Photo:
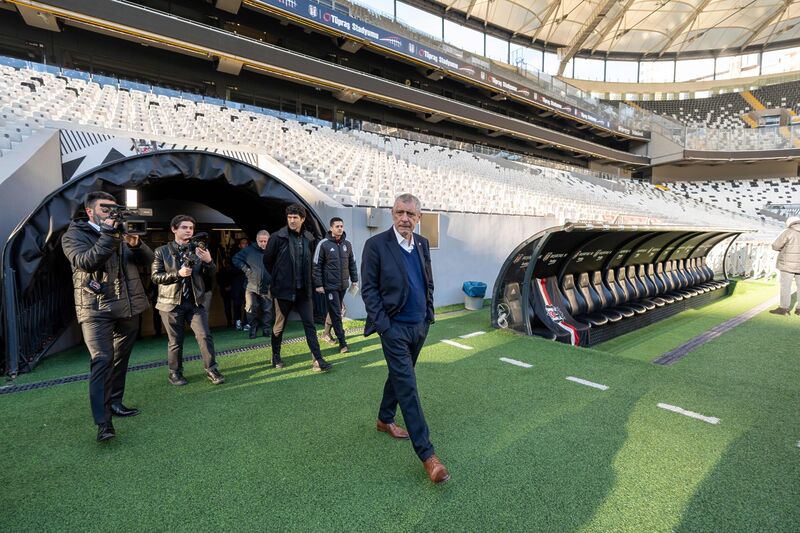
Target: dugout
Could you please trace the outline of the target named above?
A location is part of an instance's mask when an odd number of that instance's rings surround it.
[[[540,232],[519,245],[505,261],[495,282],[492,300],[492,323],[494,327],[508,328],[527,335],[535,335],[575,345],[589,346],[631,331],[691,308],[699,307],[727,295],[729,285],[724,258],[721,272],[717,276],[707,264],[708,253],[719,244],[730,246],[743,230],[656,226],[601,226],[568,224]]]
[[[162,224],[180,211],[166,213],[170,206],[201,205],[228,218],[251,237],[261,227],[273,232],[285,225],[285,206],[295,202],[305,205],[309,213],[304,227],[320,238],[324,227],[311,205],[293,189],[265,171],[238,160],[220,154],[202,151],[157,151],[121,159],[95,168],[69,181],[46,197],[13,231],[3,250],[2,344],[4,351],[5,374],[13,375],[28,371],[58,343],[59,349],[80,343],[80,337],[74,338],[75,318],[71,270],[61,248],[61,237],[73,217],[82,213],[84,195],[92,190],[105,190],[122,200],[126,189],[138,190],[140,206],[150,200],[158,204],[162,212],[153,214]],[[65,341],[62,337],[71,329],[74,335]],[[153,218],[144,216],[149,225]],[[198,228],[204,222],[198,218]]]

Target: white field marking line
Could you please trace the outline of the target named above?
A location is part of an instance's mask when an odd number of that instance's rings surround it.
[[[693,418],[715,425],[720,423],[720,418],[706,416],[695,412],[683,409],[683,408],[663,403],[659,403],[656,405],[660,408],[667,410]]]
[[[524,368],[531,368],[534,366],[533,365],[517,360],[504,357],[500,357],[500,361],[507,363]]]
[[[466,339],[484,334],[485,334],[485,331],[477,331],[471,333],[459,336],[459,338]]]
[[[569,376],[565,378],[570,381],[574,382],[591,387],[601,390],[608,390],[609,388],[608,386],[579,378],[573,376]]]
[[[446,339],[445,339],[440,342],[465,350],[469,350],[473,349],[472,347],[464,345],[454,341]]]
[[[797,447],[800,448],[800,440],[798,440],[796,444]]]

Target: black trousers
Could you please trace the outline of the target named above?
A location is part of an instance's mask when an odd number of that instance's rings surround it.
[[[140,319],[140,314],[130,318],[114,320],[94,320],[83,322],[81,326],[84,340],[91,357],[89,387],[89,394],[92,413],[96,425],[111,422],[111,404],[121,404],[124,393],[126,376],[130,355],[137,336]]]
[[[394,422],[396,409],[399,404],[414,449],[420,460],[425,461],[435,452],[430,440],[428,427],[424,417],[418,393],[415,372],[415,365],[426,338],[429,327],[428,323],[408,324],[392,321],[390,329],[381,335],[381,342],[388,369],[388,375],[378,415],[379,420],[388,424]]]
[[[319,359],[322,357],[315,327],[313,320],[313,308],[312,303],[305,289],[301,289],[295,291],[295,300],[293,301],[274,298],[275,323],[271,340],[273,357],[280,356],[281,345],[285,323],[289,313],[293,310],[298,313],[303,324],[307,344],[314,359]]]
[[[183,346],[185,335],[185,326],[187,322],[194,333],[199,346],[206,371],[217,367],[212,334],[209,327],[207,311],[204,307],[195,305],[190,302],[184,302],[170,311],[159,311],[168,335],[168,364],[170,371],[183,371]]]
[[[325,290],[325,297],[328,314],[327,314],[325,324],[325,331],[328,335],[332,326],[340,347],[344,347],[347,343],[345,333],[343,329],[342,322],[343,301],[346,290]]]
[[[252,291],[247,291],[245,296],[246,302],[245,310],[246,310],[247,321],[250,326],[252,332],[256,332],[258,328],[259,319],[260,317],[261,328],[264,333],[270,332],[273,319],[273,303],[270,294],[263,295]]]

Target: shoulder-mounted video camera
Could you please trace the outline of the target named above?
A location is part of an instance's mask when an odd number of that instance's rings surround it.
[[[118,226],[123,234],[136,235],[145,235],[147,231],[146,221],[144,220],[129,218],[134,217],[141,216],[138,209],[130,209],[125,206],[119,205],[115,205],[110,208],[109,214],[109,218],[118,222]]]
[[[196,234],[190,239],[188,243],[179,245],[178,249],[179,253],[179,258],[183,266],[192,268],[197,263],[198,259],[195,251],[199,248],[205,250],[207,249],[208,232],[201,232]]]

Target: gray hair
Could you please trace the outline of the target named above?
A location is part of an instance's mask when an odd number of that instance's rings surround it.
[[[416,210],[418,214],[421,212],[421,203],[418,197],[409,193],[400,194],[400,195],[395,198],[394,206],[399,202],[402,203],[409,203],[414,202]]]
[[[266,230],[261,230],[257,232],[256,238],[263,236],[269,237],[270,235],[270,233]]]

